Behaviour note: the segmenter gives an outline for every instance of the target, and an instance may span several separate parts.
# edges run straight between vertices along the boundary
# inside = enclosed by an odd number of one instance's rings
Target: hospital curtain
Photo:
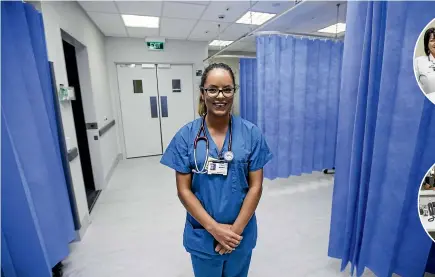
[[[257,88],[258,98],[250,101],[258,104],[257,124],[261,128],[274,155],[274,159],[265,167],[265,176],[272,179],[279,177],[285,178],[291,175],[297,175],[334,167],[341,67],[343,43],[338,41],[302,38],[273,35],[257,37]]]
[[[241,58],[240,61],[240,116],[245,119],[257,125],[257,114],[258,108],[257,101],[257,64],[256,59],[248,58]]]
[[[51,268],[69,255],[68,243],[75,238],[73,221],[61,159],[57,133],[48,60],[42,18],[41,14],[34,9],[32,5],[21,2],[1,2],[1,38],[3,42],[1,48],[1,130],[2,134],[1,149],[2,172],[1,177],[1,223],[2,258],[2,271],[6,277],[19,276],[51,277]]]
[[[336,171],[333,197],[329,247],[329,256],[342,259],[342,270],[349,262],[360,277],[366,266],[380,277],[387,277],[394,273],[404,276],[423,276],[431,242],[420,224],[417,208],[417,197],[420,183],[427,170],[435,161],[435,145],[432,139],[435,135],[435,106],[425,98],[418,86],[413,73],[413,52],[416,41],[421,31],[434,16],[435,2],[410,2],[348,2],[346,35],[344,47],[337,141]]]

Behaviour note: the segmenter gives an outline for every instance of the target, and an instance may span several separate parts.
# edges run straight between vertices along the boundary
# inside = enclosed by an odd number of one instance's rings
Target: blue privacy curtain
[[[379,277],[390,276],[393,272],[403,276],[422,276],[430,249],[431,241],[420,224],[417,208],[417,196],[420,183],[427,170],[435,161],[435,144],[432,140],[435,136],[435,106],[423,96],[418,86],[413,73],[413,52],[416,41],[421,31],[434,16],[435,2],[353,2],[348,2],[347,13],[347,26],[343,58],[342,81],[340,99],[335,182],[333,196],[329,249],[329,255],[342,260],[342,269],[351,262],[358,276],[362,274],[364,267],[368,267]]]
[[[258,110],[257,97],[257,64],[256,59],[248,58],[241,58],[240,61],[240,116],[245,119],[257,125],[257,114]]]
[[[286,177],[334,167],[336,142],[340,79],[343,43],[337,41],[302,38],[274,35],[257,37],[257,90],[258,98],[250,100],[258,103],[258,113],[257,124],[261,128],[274,155],[274,159],[265,167],[265,176],[269,178]]]
[[[51,277],[51,268],[67,256],[69,252],[68,245],[74,238],[74,227],[60,153],[55,118],[49,67],[46,48],[42,17],[31,5],[13,1],[15,2],[1,2],[1,80],[1,132],[2,136],[1,147],[2,170],[1,179],[1,223],[2,259],[2,270],[5,277],[18,276]]]

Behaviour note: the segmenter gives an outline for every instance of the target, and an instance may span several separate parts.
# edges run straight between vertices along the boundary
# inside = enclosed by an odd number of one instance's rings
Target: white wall
[[[82,92],[82,97],[85,101],[84,105],[86,122],[97,122],[100,129],[114,118],[112,105],[107,76],[105,49],[104,45],[105,39],[103,35],[76,2],[41,2],[41,9],[43,16],[49,61],[53,62],[57,84],[68,84],[62,41],[62,30],[79,42],[84,48],[77,49],[78,63],[80,73]],[[116,128],[113,128],[97,141],[89,140],[95,182],[97,189],[103,189],[106,185],[106,178],[119,152],[116,141]],[[74,162],[70,164],[80,219],[85,219],[88,215],[86,198],[80,162]],[[65,136],[70,138],[72,147],[77,146],[77,142],[71,103],[61,103],[61,110]],[[92,137],[98,131],[88,131],[88,136]]]
[[[193,64],[194,71],[204,69],[203,60],[207,58],[208,50],[208,46],[207,42],[198,42],[175,40],[166,40],[164,51],[149,51],[146,46],[144,39],[118,38],[108,37],[106,40],[106,47],[107,65],[110,88],[112,94],[112,98],[116,112],[117,129],[119,134],[118,139],[119,147],[122,149],[125,157],[125,149],[119,95],[117,74],[116,67],[116,63],[140,63]],[[193,75],[194,81],[194,94],[196,99],[199,99],[199,90],[200,78]],[[197,105],[195,105],[195,114],[197,114]]]

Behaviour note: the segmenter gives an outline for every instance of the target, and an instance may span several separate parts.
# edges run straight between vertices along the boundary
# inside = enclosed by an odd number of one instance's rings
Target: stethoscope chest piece
[[[224,154],[224,160],[228,162],[231,162],[234,158],[234,153],[231,151],[226,151]]]

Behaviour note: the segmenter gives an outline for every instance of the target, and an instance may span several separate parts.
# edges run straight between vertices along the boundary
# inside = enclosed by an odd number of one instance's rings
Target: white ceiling
[[[197,41],[210,41],[214,39],[231,40],[236,40],[258,27],[249,25],[234,23],[248,11],[252,2],[252,10],[279,14],[294,6],[294,1],[186,1],[121,1],[78,1],[105,36],[144,38],[148,36]],[[266,31],[294,32],[308,34],[316,34],[316,30],[323,28],[335,23],[336,19],[336,1],[301,3],[293,10],[261,30]],[[142,28],[129,28],[124,26],[121,14],[156,16],[160,17],[160,28],[156,29]],[[231,46],[232,51],[255,51],[255,40],[250,38]],[[225,19],[219,19],[219,15],[224,15]],[[345,9],[342,9],[342,14],[345,14]],[[221,25],[219,33],[218,23]],[[344,16],[340,22],[344,22]]]
[[[304,34],[318,36],[327,36],[331,37],[335,36],[331,34],[319,33],[317,31],[325,27],[335,24],[337,21],[337,4],[340,4],[339,11],[338,22],[346,23],[346,12],[347,6],[345,1],[306,1],[296,6],[292,11],[283,15],[277,20],[265,26],[261,31],[274,31],[278,30],[285,33]]]

